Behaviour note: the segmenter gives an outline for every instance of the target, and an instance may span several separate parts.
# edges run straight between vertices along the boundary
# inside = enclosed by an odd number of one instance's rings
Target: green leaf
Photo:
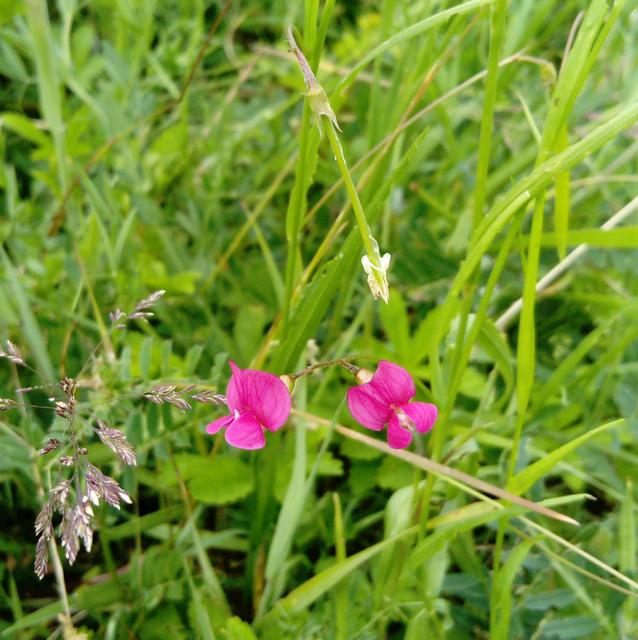
[[[627,226],[625,227],[607,229],[597,228],[586,228],[569,230],[566,234],[566,244],[572,246],[585,243],[593,247],[610,248],[638,248],[638,226]],[[544,233],[542,237],[542,242],[543,246],[553,246],[558,244],[558,237],[556,233]]]
[[[636,553],[637,549],[636,538],[636,519],[635,506],[633,496],[633,483],[627,479],[625,496],[621,504],[619,523],[619,566],[621,571],[634,573],[637,566],[637,558]]]
[[[128,522],[118,525],[109,527],[101,534],[106,536],[110,540],[117,540],[135,536],[137,532],[143,532],[164,523],[175,521],[182,516],[184,509],[181,504],[176,504],[139,517],[134,515]]]
[[[417,565],[422,563],[449,544],[457,535],[497,520],[509,514],[516,513],[513,507],[501,509],[489,503],[473,503],[450,513],[445,519],[441,520],[441,525],[417,545],[410,557],[410,563]],[[438,519],[433,519],[429,526],[438,524]]]
[[[491,615],[493,625],[490,636],[494,640],[508,640],[512,607],[512,587],[515,576],[530,550],[533,542],[526,539],[511,551],[506,561],[500,569],[494,581],[492,594],[493,608]]]
[[[254,485],[252,469],[247,465],[236,458],[218,456],[213,460],[208,460],[208,465],[204,468],[200,469],[197,474],[189,480],[188,485],[194,499],[206,504],[217,505],[235,502],[247,496],[253,491]]]
[[[26,293],[22,285],[21,280],[5,250],[0,247],[0,255],[3,261],[6,277],[12,291],[16,307],[22,323],[22,329],[35,361],[45,382],[52,381],[56,379],[53,365],[51,361],[43,335],[32,309]]]
[[[263,335],[263,329],[267,319],[265,308],[261,305],[250,305],[245,308],[238,314],[234,325],[233,332],[238,352],[241,358],[239,362],[243,365],[249,363],[256,352]]]
[[[226,629],[228,633],[228,640],[257,640],[257,637],[248,623],[236,616],[232,616],[226,623]]]
[[[538,461],[516,474],[508,484],[508,490],[517,495],[521,494],[531,487],[535,482],[548,473],[554,466],[577,448],[591,439],[600,434],[625,424],[625,419],[620,419],[602,425],[574,439],[562,446],[552,451]]]
[[[555,192],[554,223],[557,250],[560,260],[565,257],[568,240],[568,229],[570,206],[570,175],[568,171],[556,173]],[[554,150],[558,152],[562,151],[569,146],[567,129],[564,125],[559,134],[557,143]]]
[[[379,306],[379,312],[383,328],[388,337],[392,343],[400,361],[405,361],[409,359],[410,349],[410,343],[409,326],[406,308],[401,294],[398,290],[394,290],[391,295],[388,304]]]
[[[11,639],[12,638],[20,637],[15,635],[21,631],[47,623],[63,613],[63,607],[61,602],[57,601],[40,608],[35,611],[25,615],[18,621],[4,630],[0,635],[0,637]]]
[[[335,564],[309,579],[275,604],[272,610],[258,624],[267,624],[270,620],[284,617],[304,611],[325,593],[360,566],[400,540],[417,532],[418,527],[412,527],[398,535],[373,545],[349,557],[344,561]]]
[[[503,379],[505,386],[499,405],[505,403],[508,399],[514,387],[514,369],[512,364],[513,358],[508,344],[504,336],[497,328],[493,321],[486,317],[481,324],[477,340],[480,346],[485,350],[495,363]]]
[[[408,485],[412,483],[414,476],[413,468],[408,464],[394,457],[385,457],[379,467],[375,477],[376,482],[379,487],[386,489],[391,489],[395,490]]]
[[[470,0],[430,16],[406,28],[387,39],[363,57],[340,83],[338,91],[342,94],[345,90],[357,77],[370,62],[390,49],[398,45],[420,36],[450,19],[456,15],[461,15],[481,8],[494,2],[496,0]]]
[[[215,640],[215,635],[213,632],[211,622],[200,592],[198,588],[196,587],[186,558],[183,558],[183,565],[189,586],[192,600],[191,600],[194,612],[194,621],[198,630],[197,637],[206,640]]]
[[[325,315],[336,291],[341,275],[341,264],[344,257],[340,255],[328,262],[315,276],[305,288],[301,298],[295,307],[292,315],[286,337],[273,354],[272,367],[275,372],[282,373],[293,370],[309,338],[313,336],[320,322]]]
[[[38,128],[33,120],[19,113],[5,112],[0,115],[0,128],[6,128],[27,140],[37,145],[42,148],[51,148],[51,142],[49,137],[42,129]]]

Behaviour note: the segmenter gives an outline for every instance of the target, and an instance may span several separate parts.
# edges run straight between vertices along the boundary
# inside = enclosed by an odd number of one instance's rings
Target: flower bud
[[[387,273],[391,258],[390,253],[385,253],[382,257],[378,258],[376,265],[367,254],[361,257],[361,261],[364,271],[367,276],[367,283],[374,298],[376,299],[381,298],[387,305],[389,298],[389,291],[387,279]]]
[[[291,395],[294,388],[295,381],[291,376],[287,374],[282,374],[284,375],[279,376],[280,379],[284,384],[288,390],[288,391]]]
[[[358,385],[369,383],[373,379],[374,373],[367,369],[363,368],[359,368],[355,375],[355,379]]]

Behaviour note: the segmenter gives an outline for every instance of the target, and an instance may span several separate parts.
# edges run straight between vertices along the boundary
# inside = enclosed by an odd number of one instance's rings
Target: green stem
[[[67,182],[67,175],[64,148],[64,123],[62,117],[62,99],[55,64],[56,59],[46,2],[42,0],[27,0],[28,15],[34,50],[38,81],[38,86],[41,111],[53,136],[59,185],[62,194],[66,192]]]
[[[337,640],[345,640],[347,636],[348,625],[347,620],[348,603],[347,598],[347,578],[335,586],[335,616],[336,636]],[[342,511],[341,504],[338,493],[333,493],[334,519],[335,559],[338,564],[346,561],[346,544]]]
[[[305,376],[317,370],[331,366],[338,365],[346,369],[355,376],[360,369],[346,360],[344,359],[338,358],[335,359],[318,362],[311,365],[298,372],[289,375],[294,380]]]
[[[329,142],[333,152],[354,212],[356,221],[358,226],[365,252],[372,267],[369,273],[376,283],[378,290],[373,289],[373,297],[381,297],[386,303],[388,298],[388,288],[386,274],[387,265],[384,266],[380,255],[378,244],[373,236],[356,188],[348,167],[344,152],[342,147],[333,122],[329,117],[320,119],[325,128]]]
[[[287,261],[285,279],[285,288],[282,312],[283,327],[287,325],[289,317],[294,288],[296,281],[298,256],[299,252],[299,239],[305,212],[305,200],[308,183],[309,166],[308,157],[308,150],[310,145],[311,123],[311,110],[307,98],[304,106],[301,125],[299,153],[295,175],[295,182],[292,190],[286,218],[286,231],[288,246]]]
[[[332,149],[352,206],[365,250],[369,258],[380,266],[380,260],[379,251],[374,240],[357,191],[351,176],[343,150],[333,124],[328,118],[324,118],[323,122],[328,139]]]
[[[63,568],[54,535],[50,537],[49,544],[49,553],[60,600],[62,605],[66,622],[70,623],[71,619],[71,614]],[[37,495],[42,500],[45,495],[45,490],[41,474],[35,458],[33,458],[32,468],[35,481]],[[35,456],[36,452],[32,450],[32,456]]]

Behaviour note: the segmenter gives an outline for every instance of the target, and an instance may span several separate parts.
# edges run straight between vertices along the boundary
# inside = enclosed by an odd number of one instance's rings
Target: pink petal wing
[[[388,425],[387,438],[388,444],[391,448],[400,449],[408,447],[412,440],[412,432],[407,429],[403,428],[400,424],[396,414],[393,413],[390,417]]]
[[[410,374],[402,367],[396,364],[386,361],[381,361],[378,366],[370,384],[371,384],[374,390],[388,405],[393,404],[399,406],[407,403],[415,395],[416,391],[415,384]]]
[[[231,445],[238,448],[251,450],[254,449],[262,449],[265,445],[265,438],[263,429],[256,417],[249,413],[244,413],[238,418],[232,421],[232,424],[226,429],[225,436],[226,441]]]
[[[387,421],[391,412],[390,407],[381,400],[376,394],[370,383],[366,383],[355,387],[349,388],[347,392],[347,400],[349,409],[354,419],[365,427],[375,430],[381,430]]]
[[[401,408],[413,422],[416,430],[421,433],[426,433],[432,428],[438,416],[438,411],[436,406],[430,403],[418,402],[412,402],[401,407]]]
[[[228,406],[232,415],[237,409],[237,411],[245,410],[243,399],[244,395],[243,390],[243,372],[232,360],[229,363],[232,373],[231,378],[228,384],[226,396]]]
[[[233,416],[224,416],[219,418],[206,426],[206,432],[211,435],[215,434],[221,429],[228,426],[233,420]]]
[[[290,394],[285,384],[276,376],[266,372],[247,369],[241,372],[242,392],[242,406],[239,410],[250,411],[264,427],[272,431],[276,430],[283,426],[287,420],[290,413],[291,405]]]

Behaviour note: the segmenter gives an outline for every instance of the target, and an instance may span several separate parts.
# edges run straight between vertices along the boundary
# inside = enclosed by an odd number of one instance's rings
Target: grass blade
[[[591,439],[600,434],[625,424],[625,419],[620,419],[602,425],[572,440],[559,448],[554,450],[513,477],[508,484],[508,490],[516,494],[521,494],[531,487],[535,482],[545,475],[559,462],[577,448]]]

